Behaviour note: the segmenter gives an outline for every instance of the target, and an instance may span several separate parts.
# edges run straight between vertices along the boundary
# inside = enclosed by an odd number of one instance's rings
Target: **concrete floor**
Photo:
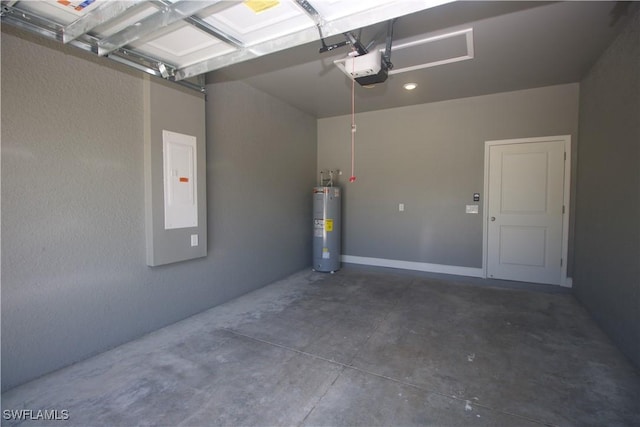
[[[115,426],[147,425],[178,426],[354,425],[513,426],[555,425],[568,426],[640,426],[640,373],[617,350],[570,294],[555,287],[513,284],[349,266],[334,275],[303,272],[235,300],[5,393],[2,397],[2,409],[54,409],[68,411],[68,421],[22,423],[3,419],[3,425]]]

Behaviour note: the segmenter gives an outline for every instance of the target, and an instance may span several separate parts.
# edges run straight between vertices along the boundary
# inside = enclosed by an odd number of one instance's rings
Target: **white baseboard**
[[[385,259],[345,255],[341,255],[342,262],[346,263],[385,267],[427,272],[448,274],[473,277],[484,277],[484,273],[482,268],[476,268],[456,266],[406,261]]]
[[[562,285],[561,286],[568,288],[572,288],[572,277],[566,277],[564,282],[560,284]]]

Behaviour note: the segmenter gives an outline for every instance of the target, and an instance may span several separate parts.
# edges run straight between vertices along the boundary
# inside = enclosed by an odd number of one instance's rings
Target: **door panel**
[[[505,226],[500,227],[500,242],[499,247],[512,249],[509,251],[500,251],[500,264],[508,264],[526,266],[542,267],[545,265],[546,253],[546,227],[524,226]],[[522,244],[522,242],[527,242],[527,244]]]
[[[547,191],[548,153],[508,153],[503,153],[502,162],[501,205],[500,209],[501,213],[542,213],[546,212]]]
[[[564,178],[564,141],[560,140],[551,141],[495,145],[489,147],[488,241],[487,277],[551,284],[561,284],[561,265],[562,251]]]

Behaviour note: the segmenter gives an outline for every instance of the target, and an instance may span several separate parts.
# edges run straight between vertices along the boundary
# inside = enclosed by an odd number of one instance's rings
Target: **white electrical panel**
[[[197,173],[196,168],[197,160],[196,137],[163,130],[163,167],[164,189],[164,209],[165,229],[173,229],[193,227],[197,227],[198,223],[197,194]]]

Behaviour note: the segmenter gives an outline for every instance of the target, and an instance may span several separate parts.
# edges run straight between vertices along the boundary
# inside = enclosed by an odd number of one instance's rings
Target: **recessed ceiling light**
[[[407,90],[414,90],[417,86],[417,84],[412,82],[410,83],[405,83],[403,86],[404,89]]]

